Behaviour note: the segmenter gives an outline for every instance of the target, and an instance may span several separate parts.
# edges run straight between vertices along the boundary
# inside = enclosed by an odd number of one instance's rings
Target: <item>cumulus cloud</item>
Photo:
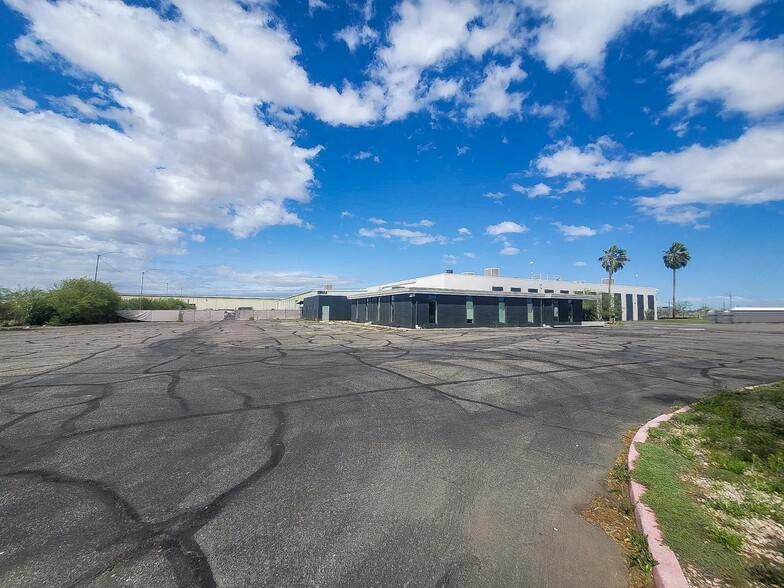
[[[458,229],[458,234],[462,236],[471,236],[472,234],[470,230],[466,227],[462,227]]]
[[[453,255],[444,255],[443,258],[443,262],[446,264],[455,264],[458,262],[458,258]]]
[[[493,62],[485,68],[483,82],[472,90],[468,98],[470,105],[466,111],[467,117],[472,120],[481,120],[490,115],[503,119],[521,114],[522,104],[527,94],[523,92],[508,92],[511,83],[523,81],[527,75],[520,67],[521,59],[517,58],[508,66],[499,65]]]
[[[691,224],[704,217],[709,213],[696,205],[737,204],[749,205],[784,200],[784,124],[751,127],[735,141],[724,142],[712,147],[694,145],[677,152],[658,152],[649,156],[637,157],[626,164],[625,171],[644,187],[662,186],[669,189],[658,196],[637,198],[636,202],[641,209],[661,221]]]
[[[575,146],[568,140],[557,143],[549,148],[550,153],[539,157],[536,164],[538,169],[547,177],[563,175],[571,176],[576,175],[584,175],[604,179],[611,177],[618,173],[621,167],[620,162],[609,160],[604,152],[618,147],[617,143],[607,136],[603,137],[581,149]]]
[[[0,186],[4,200],[0,221],[4,251],[14,242],[65,244],[77,251],[122,250],[143,258],[147,251],[185,253],[191,227],[215,226],[241,238],[273,225],[309,226],[298,216],[297,207],[309,201],[314,183],[312,162],[322,148],[317,145],[302,147],[289,127],[301,109],[330,124],[362,124],[377,119],[376,104],[348,84],[340,88],[313,83],[297,61],[299,49],[263,3],[177,1],[179,19],[168,19],[154,9],[112,0],[63,0],[59,2],[9,0],[9,5],[27,21],[26,33],[15,41],[15,48],[25,60],[44,62],[79,80],[80,96],[51,97],[48,110],[18,91],[5,91],[0,102]]]
[[[352,158],[356,160],[363,160],[370,159],[376,163],[380,163],[380,159],[379,156],[373,154],[372,152],[363,150],[353,155]]]
[[[576,267],[586,267],[588,264],[586,262],[582,261],[578,261],[573,264]]]
[[[494,200],[502,200],[507,195],[503,192],[487,192],[483,194],[483,197]]]
[[[596,235],[598,231],[587,226],[566,225],[559,222],[554,222],[553,224],[561,233],[564,237],[566,241],[571,241],[582,238]]]
[[[378,227],[373,229],[363,228],[359,229],[359,235],[363,237],[372,238],[396,239],[414,245],[422,245],[434,242],[445,244],[448,240],[443,235],[433,235],[409,229],[398,229],[396,228],[390,229],[383,227]]]
[[[721,54],[703,63],[693,71],[676,79],[669,88],[675,99],[670,110],[686,109],[692,112],[701,101],[720,101],[726,110],[739,111],[754,117],[758,117],[781,111],[784,107],[784,35],[775,39],[742,41],[725,48]]]
[[[661,221],[685,224],[696,224],[711,213],[705,206],[725,204],[749,205],[784,200],[784,123],[749,127],[736,141],[725,141],[712,146],[692,145],[679,151],[656,153],[624,159],[608,159],[604,153],[603,140],[580,149],[570,144],[559,145],[555,152],[541,156],[537,161],[537,166],[546,176],[579,175],[601,179],[620,177],[632,179],[643,189],[662,188],[667,190],[658,195],[638,197],[635,202],[641,211]]]
[[[415,222],[398,222],[394,223],[402,226],[414,228],[415,227],[421,227],[428,228],[434,226],[436,222],[428,219],[423,219]]]
[[[517,192],[527,195],[527,197],[533,199],[541,196],[548,197],[554,197],[550,195],[552,191],[551,187],[543,183],[539,183],[531,187],[527,187],[517,184],[513,184],[512,189]]]
[[[561,189],[561,193],[565,193],[581,191],[585,191],[585,183],[581,180],[571,180]]]
[[[342,218],[351,218],[355,216],[354,214],[348,211],[344,210],[345,211],[341,211],[340,216]]]
[[[504,255],[514,256],[519,254],[519,248],[515,247],[511,242],[504,240],[503,243],[503,248],[499,252],[499,254]]]
[[[468,152],[470,148],[467,146],[463,146],[465,147],[457,147],[457,156],[459,157],[463,155]]]
[[[521,225],[512,221],[504,221],[495,225],[491,225],[486,228],[485,234],[497,236],[500,235],[514,233],[523,233],[528,231],[528,229],[525,225]]]
[[[375,42],[378,38],[378,33],[366,24],[362,25],[350,26],[340,30],[335,35],[336,38],[345,42],[350,51],[353,52],[361,45],[369,45]]]
[[[465,252],[463,255],[467,258],[471,259],[475,259],[476,258],[476,254],[472,252]]]

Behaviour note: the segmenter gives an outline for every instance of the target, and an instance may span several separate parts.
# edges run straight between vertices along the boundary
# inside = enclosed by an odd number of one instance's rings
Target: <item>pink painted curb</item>
[[[634,509],[637,527],[647,538],[649,549],[657,564],[653,569],[653,578],[656,588],[690,588],[676,556],[672,550],[663,543],[662,535],[653,512],[640,500],[646,489],[637,482],[631,481],[629,493]],[[684,407],[672,413],[663,415],[651,420],[638,430],[633,439],[629,449],[628,458],[628,469],[633,471],[635,462],[639,454],[635,444],[647,441],[649,430],[668,420],[675,414],[688,411],[690,407]]]

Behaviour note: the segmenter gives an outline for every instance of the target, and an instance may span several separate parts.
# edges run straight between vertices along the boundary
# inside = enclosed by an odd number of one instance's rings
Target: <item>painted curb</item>
[[[662,533],[659,528],[654,513],[640,500],[645,491],[645,487],[635,481],[631,481],[629,493],[634,509],[637,527],[647,538],[649,549],[657,564],[653,569],[653,578],[656,588],[690,588],[688,583],[678,560],[673,551],[663,543]],[[647,441],[649,430],[667,421],[674,415],[689,410],[688,406],[669,414],[662,415],[650,421],[640,428],[635,435],[629,448],[628,459],[629,470],[633,470],[635,462],[639,454],[635,444]]]

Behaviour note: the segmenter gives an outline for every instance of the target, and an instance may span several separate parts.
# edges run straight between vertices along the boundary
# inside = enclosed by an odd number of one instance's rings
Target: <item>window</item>
[[[437,301],[435,295],[430,295],[428,302],[428,322],[432,324],[437,324]]]
[[[390,297],[389,320],[390,324],[394,324],[394,306],[395,308],[394,300],[394,296],[390,296]]]
[[[554,293],[554,290],[552,289],[545,289],[544,292],[547,293]]]
[[[503,291],[503,287],[499,286],[492,286],[492,291]]]
[[[521,288],[517,287],[511,287],[511,292],[520,292],[522,291]]]
[[[377,299],[376,297],[376,318],[377,322],[381,322],[381,300],[379,296]]]
[[[527,322],[531,324],[535,323],[534,322],[534,311],[533,300],[529,298],[528,300],[527,298]]]
[[[553,318],[555,323],[560,322],[559,315],[559,307],[556,300],[555,302],[554,300],[553,309]]]
[[[504,298],[499,298],[498,307],[498,322],[502,324],[506,322],[506,307]]]
[[[560,290],[559,292],[562,294],[569,294],[569,290]]]
[[[534,288],[529,288],[528,291],[530,293],[538,293],[538,289]]]
[[[466,323],[473,323],[474,315],[474,306],[473,297],[470,296],[466,296]]]

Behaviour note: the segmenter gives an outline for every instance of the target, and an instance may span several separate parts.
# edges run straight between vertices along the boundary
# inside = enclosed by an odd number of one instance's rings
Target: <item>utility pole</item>
[[[166,297],[168,297],[168,281],[166,284]]]
[[[145,271],[142,271],[141,278],[140,296],[139,301],[139,310],[143,309],[142,308],[143,288]]]
[[[731,289],[729,292],[730,310],[733,308],[733,303],[732,299],[733,295]]]
[[[97,282],[97,278],[99,262],[101,257],[110,254],[115,254],[120,252],[114,251],[112,252],[98,253],[97,256],[95,270],[94,278],[94,282]]]

